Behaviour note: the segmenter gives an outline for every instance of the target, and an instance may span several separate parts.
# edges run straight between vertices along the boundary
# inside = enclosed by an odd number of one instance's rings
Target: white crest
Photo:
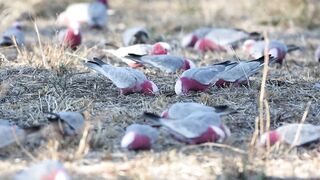
[[[181,95],[182,93],[182,83],[180,79],[178,79],[175,85],[175,92],[177,95]]]
[[[211,127],[213,130],[218,136],[218,138],[217,142],[221,143],[222,142],[225,140],[226,136],[222,129],[216,126],[211,126]]]
[[[135,133],[133,132],[128,132],[130,133],[126,133],[121,142],[121,147],[124,148],[128,147],[134,140],[135,138]]]
[[[150,82],[152,86],[152,90],[154,94],[159,94],[159,90],[155,83],[151,81]]]
[[[196,66],[193,61],[192,61],[188,59],[185,60],[189,62],[190,69],[193,68],[197,67]]]

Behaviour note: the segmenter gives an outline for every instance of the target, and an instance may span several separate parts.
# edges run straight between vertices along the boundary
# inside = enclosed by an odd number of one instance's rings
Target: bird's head
[[[206,90],[209,86],[210,85],[206,85],[199,83],[201,82],[196,81],[196,80],[185,77],[182,77],[178,79],[175,85],[175,91],[177,95],[183,95],[187,94],[190,90],[201,91],[202,91]]]
[[[256,41],[252,39],[249,39],[245,41],[244,42],[242,46],[242,49],[247,53],[249,53],[251,48],[253,47],[254,43],[256,43]]]
[[[141,84],[141,86],[142,92],[147,95],[155,95],[159,94],[159,90],[155,83],[149,80],[145,81]]]
[[[80,28],[79,24],[75,23],[72,25],[70,25],[70,26],[67,30],[63,40],[63,45],[68,48],[70,48],[74,50],[81,44],[81,38],[82,40],[81,34],[79,28]]]
[[[184,62],[184,66],[183,64],[182,70],[187,70],[193,68],[195,68],[196,67],[193,61],[189,60],[190,59],[185,59]]]
[[[170,44],[169,44],[165,42],[157,42],[159,43],[155,43],[152,48],[151,53],[151,55],[159,55],[168,54],[171,49],[171,48]]]
[[[192,33],[189,34],[183,37],[183,40],[182,38],[181,43],[182,47],[193,47],[197,41],[199,39]]]
[[[277,131],[273,130],[275,131],[271,131],[267,132],[260,137],[259,145],[266,146],[269,140],[270,147],[271,146],[277,143],[281,138],[280,134]]]
[[[121,146],[122,148],[126,148],[131,150],[146,149],[150,149],[151,147],[151,142],[150,138],[145,135],[139,134],[135,132],[129,132],[127,133],[126,133],[121,142]]]

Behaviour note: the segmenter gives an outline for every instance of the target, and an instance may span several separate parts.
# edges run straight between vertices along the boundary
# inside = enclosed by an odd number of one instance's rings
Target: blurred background
[[[284,29],[294,27],[313,29],[318,27],[320,23],[320,2],[317,0],[261,0],[231,0],[227,1],[221,0],[177,0],[173,1],[169,0],[136,0],[132,1],[120,0],[109,1],[112,9],[116,10],[116,18],[110,18],[111,21],[115,21],[127,24],[151,22],[151,26],[158,27],[165,26],[167,30],[173,30],[169,28],[179,28],[179,26],[186,28],[191,28],[202,25],[226,26],[246,28],[252,25],[261,26],[274,26]],[[49,19],[53,19],[57,16],[56,12],[61,12],[65,9],[67,5],[73,2],[80,2],[85,0],[20,0],[8,1],[0,0],[0,7],[1,17],[0,15],[1,24],[7,23],[18,17],[23,13],[30,13],[40,18]]]

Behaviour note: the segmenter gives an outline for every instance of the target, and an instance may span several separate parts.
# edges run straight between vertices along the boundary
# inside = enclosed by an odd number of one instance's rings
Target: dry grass
[[[277,178],[292,177],[302,178],[319,177],[320,157],[319,143],[314,143],[304,147],[295,148],[288,152],[288,146],[282,145],[271,148],[268,155],[264,150],[249,146],[252,135],[255,131],[255,121],[259,114],[259,97],[262,78],[260,74],[253,78],[250,87],[211,88],[208,93],[193,93],[184,97],[174,95],[173,86],[178,75],[170,75],[151,70],[142,69],[160,88],[161,96],[149,97],[136,94],[125,96],[120,95],[112,83],[101,76],[83,67],[80,60],[56,45],[54,38],[58,29],[54,22],[57,11],[63,10],[65,5],[72,1],[53,1],[28,0],[6,3],[0,9],[8,9],[1,13],[0,20],[4,25],[0,27],[0,32],[23,12],[29,11],[36,16],[36,20],[42,45],[40,49],[33,22],[25,21],[28,45],[17,54],[15,48],[0,48],[1,67],[0,74],[0,118],[11,119],[24,126],[48,123],[42,112],[49,111],[72,110],[87,109],[90,115],[88,133],[77,139],[64,139],[60,141],[49,141],[53,136],[49,128],[44,131],[45,136],[35,137],[22,145],[37,159],[57,158],[63,161],[70,172],[76,179],[205,179],[219,178],[224,179],[262,179],[266,177],[273,177]],[[111,6],[116,12],[110,19],[108,30],[93,32],[83,27],[84,43],[74,54],[80,57],[103,56],[103,42],[112,41],[121,44],[121,31],[132,25],[149,25],[154,39],[165,39],[175,44],[182,34],[199,26],[206,25],[244,28],[250,31],[268,31],[270,38],[278,38],[288,43],[297,43],[304,47],[303,51],[293,53],[287,56],[285,65],[280,68],[270,67],[265,86],[265,104],[270,110],[270,129],[276,128],[282,124],[301,121],[308,102],[311,103],[305,122],[320,125],[320,91],[312,87],[320,78],[319,64],[313,60],[314,47],[320,43],[320,35],[310,29],[319,23],[319,17],[315,17],[319,11],[319,5],[312,1],[246,1],[242,0],[220,1],[152,1],[143,0],[135,1],[111,0]],[[227,146],[220,147],[210,143],[197,146],[188,146],[173,140],[163,132],[157,143],[151,151],[129,152],[121,149],[119,143],[126,126],[134,122],[143,123],[139,116],[142,111],[150,111],[159,113],[170,104],[181,101],[193,101],[210,105],[225,104],[239,110],[238,114],[226,117],[225,121],[232,131],[233,135]],[[0,150],[0,177],[8,177],[33,161],[24,154],[17,145]],[[198,65],[208,64],[232,57],[223,53],[210,53],[203,56],[193,52],[177,48],[174,53],[194,58]],[[104,60],[117,65],[125,65],[107,56]],[[240,58],[246,58],[241,51],[235,51]],[[43,66],[43,55],[49,66]],[[15,9],[9,16],[5,16],[10,9]],[[46,10],[40,5],[47,5]],[[88,147],[83,146],[88,143]]]

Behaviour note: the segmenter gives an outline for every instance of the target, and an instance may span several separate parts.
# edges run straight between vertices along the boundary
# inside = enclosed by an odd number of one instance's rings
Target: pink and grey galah
[[[178,79],[175,85],[175,91],[177,95],[184,95],[191,91],[205,91],[212,86],[224,87],[232,84],[236,86],[248,83],[249,77],[256,73],[260,70],[264,63],[264,57],[260,58],[255,60],[235,62],[227,61],[209,66],[205,67],[195,68],[185,71],[181,75]],[[276,59],[273,58],[269,60],[272,62]]]
[[[0,46],[10,46],[15,45],[15,41],[18,47],[24,45],[25,41],[25,36],[23,31],[22,28],[21,24],[18,22],[14,22],[12,26],[5,30],[0,39]]]
[[[287,53],[293,51],[300,49],[298,46],[294,45],[287,45],[280,41],[276,40],[271,40],[268,45],[268,53],[277,59],[278,60],[274,62],[277,63],[282,64],[284,59],[285,59]],[[251,57],[254,58],[258,58],[263,56],[264,54],[265,44],[266,46],[265,41],[258,41],[250,39],[244,42],[243,47],[244,51]]]
[[[124,46],[130,46],[136,44],[144,44],[148,42],[149,38],[149,33],[146,28],[142,27],[133,27],[126,30],[125,31],[122,36],[122,38]]]
[[[316,126],[311,124],[304,124],[292,123],[294,124],[289,124],[281,126],[274,130],[267,132],[261,136],[260,140],[259,145],[264,146],[265,146],[269,143],[271,146],[279,142],[279,143],[283,142],[293,146],[299,146],[310,143],[314,141],[316,141],[320,139],[320,126]]]
[[[66,170],[61,162],[53,160],[45,160],[43,161],[38,163],[23,171],[16,174],[14,178],[14,180],[67,180],[71,179]]]
[[[40,126],[36,126],[27,128],[23,128],[19,127],[13,123],[8,120],[0,119],[0,149],[8,146],[16,142],[17,141],[22,142],[27,139],[28,136],[39,131],[41,127]]]
[[[143,150],[150,149],[157,139],[158,138],[158,134],[157,130],[151,127],[152,126],[137,124],[132,124],[126,128],[126,132],[123,138],[122,137],[121,146],[122,148],[126,148],[130,150]]]
[[[318,62],[320,62],[320,45],[319,45],[315,52],[315,60]]]
[[[144,65],[149,65],[167,73],[174,73],[181,70],[183,71],[194,68],[195,66],[194,62],[186,58],[178,56],[172,55],[152,55],[142,56],[130,55],[125,57]]]
[[[186,48],[189,47],[194,47],[194,46],[198,40],[203,38],[214,28],[208,27],[201,27],[186,35],[182,38],[181,43],[182,47]]]
[[[210,66],[194,68],[184,71],[180,76],[176,82],[174,87],[176,95],[185,95],[190,91],[205,91],[211,87],[215,82],[215,79],[219,73],[223,71],[231,65],[229,61],[221,63]]]
[[[183,142],[190,144],[199,144],[207,142],[222,142],[226,140],[230,135],[230,131],[228,127],[224,124],[222,122],[219,114],[214,112],[203,112],[199,111],[201,112],[196,112],[192,113],[188,116],[182,118],[176,119],[171,120],[167,118],[162,118],[154,114],[145,112],[144,115],[145,118],[154,120],[158,124],[154,126],[161,126],[166,130],[176,139]]]
[[[149,55],[156,55],[169,54],[170,50],[171,51],[171,45],[165,42],[159,42],[152,45],[150,44],[136,44],[131,46],[123,47],[119,48],[115,50],[111,49],[105,50],[106,52],[110,53],[120,59],[131,67],[135,68],[136,67],[140,67],[144,65],[125,57],[127,56],[130,55],[136,55],[140,56]]]
[[[232,49],[236,48],[240,42],[242,42],[252,37],[253,38],[257,38],[261,35],[260,34],[255,32],[251,33],[246,32],[242,30],[237,29],[219,28],[214,28],[209,32],[207,33],[205,37],[202,38],[197,41],[194,47],[197,50],[201,52],[212,51],[232,51]]]
[[[148,80],[146,76],[140,71],[129,67],[115,67],[111,65],[107,64],[100,60],[96,58],[95,58],[91,61],[89,61],[85,62],[85,65],[90,68],[95,70],[111,80],[115,85],[117,87],[120,89],[120,93],[125,95],[133,93],[143,93],[147,95],[157,95],[159,92],[158,87],[152,81]]]
[[[217,113],[221,115],[225,115],[237,112],[225,105],[210,107],[212,106],[207,106],[203,104],[192,102],[179,102],[173,104],[166,110],[162,112],[161,117],[173,120],[174,119],[180,119],[185,117],[193,113],[198,112],[212,112]]]
[[[74,136],[81,135],[83,131],[85,123],[85,116],[83,113],[77,112],[65,111],[61,111],[63,112],[53,113],[52,112],[46,113],[47,117],[47,118],[50,122],[51,123],[56,126],[56,130],[62,134],[64,136]]]
[[[93,2],[89,3],[77,3],[69,5],[65,11],[61,13],[58,17],[58,24],[68,26],[70,26],[71,23],[76,22],[80,24],[87,24],[91,27],[96,28],[103,28],[106,26],[107,20],[107,8],[108,4],[107,0],[94,0]]]
[[[74,22],[67,29],[60,31],[58,37],[59,35],[59,40],[63,48],[69,48],[73,50],[76,50],[79,45],[81,44],[82,38],[80,30],[80,26],[78,23]]]

